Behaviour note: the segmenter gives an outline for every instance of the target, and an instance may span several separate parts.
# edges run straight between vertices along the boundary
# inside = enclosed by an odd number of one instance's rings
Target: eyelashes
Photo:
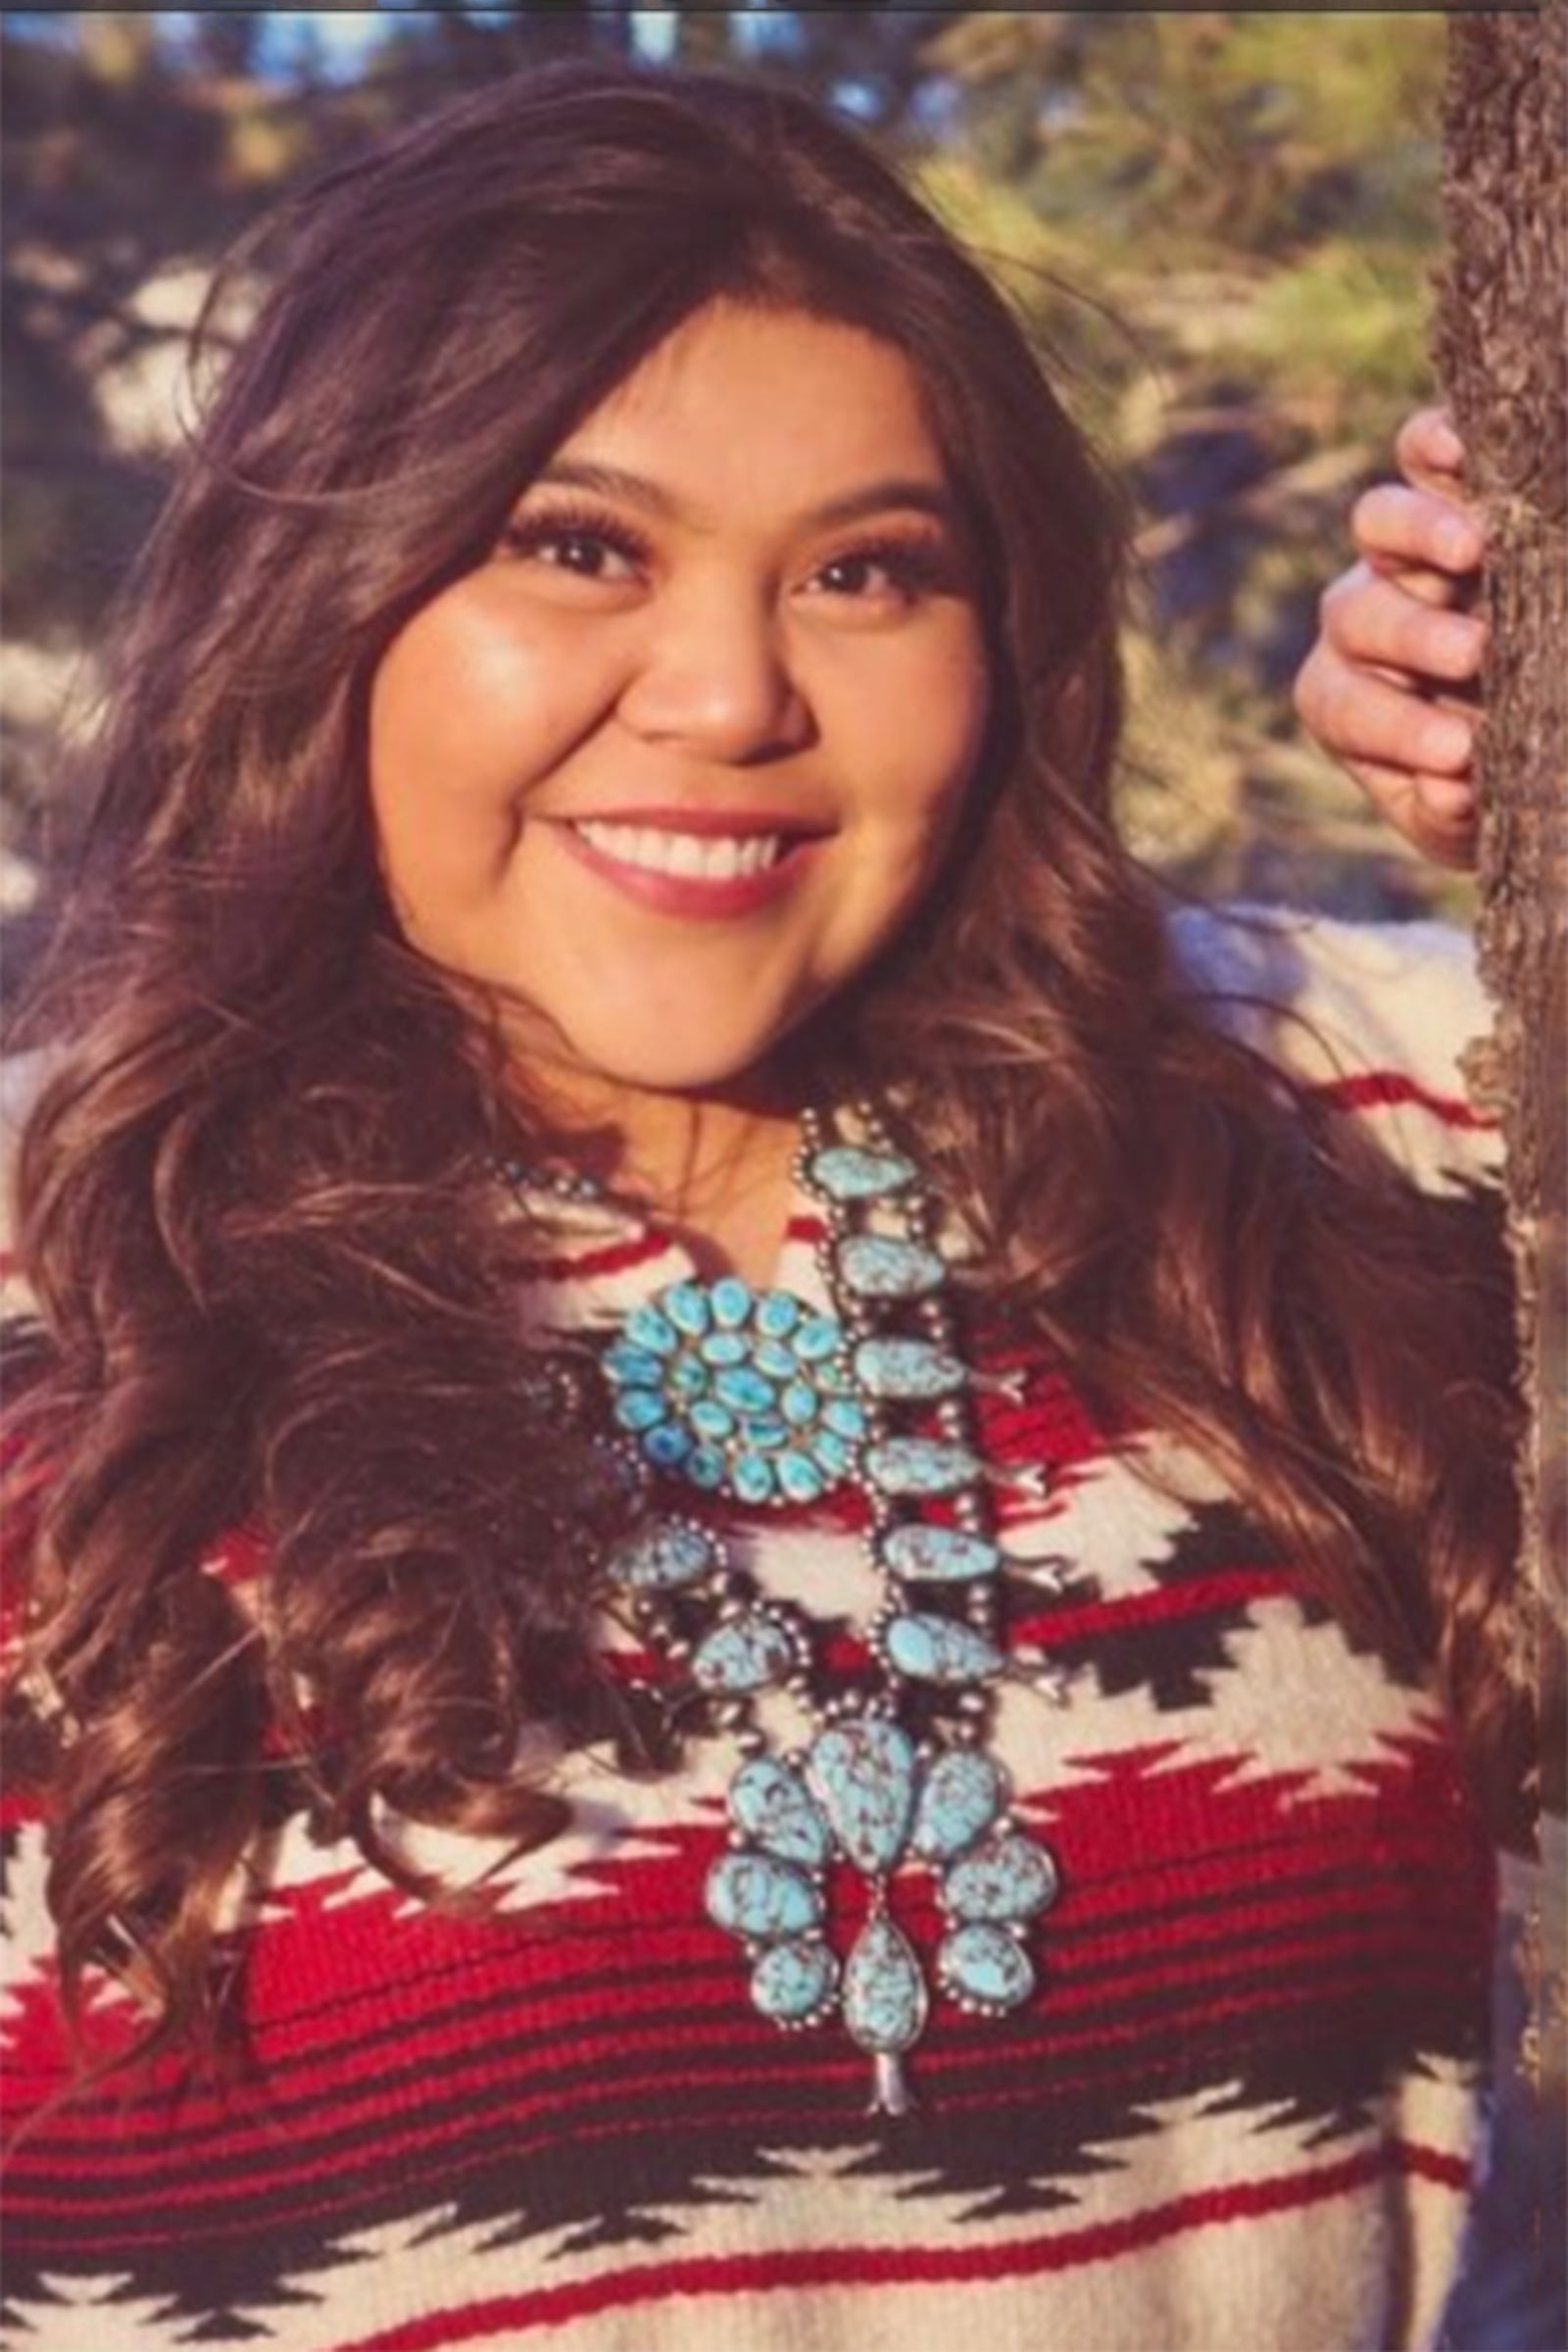
[[[812,578],[829,585],[837,574],[837,592],[848,594],[866,591],[866,574],[881,572],[894,592],[908,598],[957,589],[960,580],[959,567],[951,550],[944,543],[922,536],[894,536],[858,541],[819,565]]]
[[[656,554],[651,540],[620,517],[593,508],[554,503],[511,517],[499,534],[499,552],[515,559],[540,561],[570,577],[615,584],[648,569]],[[852,541],[820,560],[806,583],[811,592],[857,602],[888,597],[910,603],[925,595],[959,592],[963,576],[960,559],[946,539],[914,532],[876,532]]]
[[[553,506],[547,510],[526,512],[510,519],[500,534],[501,550],[516,558],[544,558],[550,551],[571,560],[558,561],[555,567],[587,578],[605,576],[599,559],[607,554],[633,570],[647,565],[653,553],[650,543],[618,518],[612,519],[593,510]]]

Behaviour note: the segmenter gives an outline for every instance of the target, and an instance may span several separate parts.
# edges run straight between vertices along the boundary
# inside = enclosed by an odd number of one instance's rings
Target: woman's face
[[[655,1091],[703,1090],[762,1070],[774,1046],[863,970],[938,881],[983,736],[989,688],[971,553],[914,375],[900,352],[857,329],[798,315],[716,303],[683,324],[572,434],[526,491],[492,557],[422,606],[390,646],[372,681],[369,787],[385,878],[405,935],[436,963],[499,990],[517,1051]]]

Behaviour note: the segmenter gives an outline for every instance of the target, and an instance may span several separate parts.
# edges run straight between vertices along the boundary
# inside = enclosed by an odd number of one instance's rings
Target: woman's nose
[[[619,703],[621,720],[647,740],[684,747],[710,759],[746,763],[800,749],[810,733],[809,713],[791,661],[783,619],[769,597],[720,578],[680,591],[668,590],[649,615],[635,672]]]

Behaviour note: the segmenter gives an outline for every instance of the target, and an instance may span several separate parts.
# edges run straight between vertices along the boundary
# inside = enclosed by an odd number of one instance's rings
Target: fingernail
[[[1483,536],[1478,526],[1471,518],[1457,514],[1445,518],[1439,527],[1437,535],[1438,552],[1445,563],[1462,566],[1469,566],[1480,561],[1484,546]]]
[[[1473,746],[1474,729],[1467,720],[1451,715],[1444,715],[1427,721],[1421,731],[1421,756],[1424,762],[1441,767],[1461,765],[1469,759]]]
[[[1467,820],[1473,816],[1475,808],[1474,794],[1469,784],[1456,779],[1428,778],[1423,780],[1419,790],[1419,798],[1423,809],[1433,820],[1448,824]]]
[[[1476,622],[1463,615],[1454,614],[1446,617],[1437,627],[1435,639],[1435,654],[1446,667],[1456,669],[1471,665],[1480,659],[1484,633]]]

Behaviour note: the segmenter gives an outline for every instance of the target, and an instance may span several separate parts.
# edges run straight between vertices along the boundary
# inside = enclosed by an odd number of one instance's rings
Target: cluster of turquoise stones
[[[844,1334],[836,1319],[812,1312],[791,1294],[777,1289],[757,1294],[736,1278],[706,1284],[684,1280],[627,1314],[621,1337],[605,1351],[603,1363],[613,1390],[613,1415],[655,1468],[683,1475],[701,1490],[724,1490],[748,1504],[814,1502],[846,1477],[866,1428],[864,1412],[842,1362]]]
[[[712,1868],[707,1895],[711,1917],[753,1950],[752,1993],[758,2008],[782,2026],[815,2023],[839,2005],[853,2039],[874,2053],[902,2051],[918,2038],[928,2009],[924,1978],[907,1940],[878,1906],[842,1971],[825,1940],[824,1874],[837,1855],[880,1886],[902,1865],[915,1861],[939,1871],[939,1900],[949,1923],[936,1961],[944,1988],[974,2009],[999,2013],[1029,1997],[1035,1979],[1021,1934],[1055,1892],[1055,1873],[1044,1849],[1007,1824],[1004,1779],[995,1761],[973,1746],[922,1748],[883,1711],[830,1722],[800,1757],[750,1757],[732,1782],[728,1807],[738,1845]],[[695,1647],[690,1666],[696,1684],[713,1696],[737,1699],[794,1678],[802,1666],[800,1635],[783,1612],[758,1602],[724,1611]],[[622,1543],[610,1561],[611,1574],[633,1594],[667,1593],[705,1584],[723,1573],[723,1551],[711,1531],[693,1521],[658,1521]],[[918,1663],[933,1680],[949,1680],[936,1632],[965,1633],[948,1619],[894,1616],[885,1628],[931,1629],[933,1652]],[[906,1540],[949,1531],[905,1529],[892,1531],[900,1557],[924,1547]]]
[[[880,1888],[901,1865],[915,1859],[937,1871],[939,1899],[947,1924],[936,1958],[937,1977],[945,1989],[976,2011],[1000,2014],[1029,1997],[1035,1979],[1022,1932],[1055,1893],[1055,1873],[1043,1848],[1005,1824],[1005,1789],[1000,1766],[974,1747],[922,1752],[897,1722],[869,1713],[827,1725],[800,1758],[755,1757],[741,1768],[729,1791],[730,1817],[744,1843],[713,1865],[707,1893],[711,1916],[754,1948],[752,1996],[760,2011],[787,2027],[815,2021],[838,2005],[857,2044],[879,2056],[901,2053],[918,2039],[927,2014],[927,1990],[918,1958],[879,1900],[841,1973],[824,1936],[823,1874],[838,1854]]]
[[[865,1401],[933,1403],[962,1393],[966,1369],[951,1352],[914,1334],[860,1333],[852,1343],[840,1319],[811,1310],[791,1293],[775,1289],[758,1293],[734,1277],[708,1284],[686,1279],[627,1314],[620,1337],[603,1352],[615,1420],[655,1469],[681,1475],[701,1490],[728,1493],[747,1504],[811,1504],[855,1473],[888,1497],[934,1498],[958,1493],[973,1483],[983,1466],[967,1446],[917,1435],[872,1439]],[[912,1235],[842,1234],[831,1250],[833,1279],[859,1305],[908,1303],[940,1291],[947,1273],[939,1252]],[[837,1208],[869,1202],[912,1185],[918,1171],[904,1155],[840,1144],[809,1155],[810,1182]]]
[[[985,1467],[968,1435],[965,1395],[969,1382],[941,1297],[946,1277],[912,1161],[883,1144],[826,1144],[809,1128],[801,1175],[829,1212],[823,1261],[839,1312],[824,1316],[784,1291],[754,1292],[737,1280],[673,1285],[631,1313],[605,1356],[615,1419],[650,1465],[752,1504],[809,1503],[852,1477],[870,1504],[872,1552],[889,1593],[869,1636],[887,1681],[881,1696],[843,1697],[826,1708],[806,1747],[786,1757],[769,1752],[749,1712],[759,1695],[788,1686],[810,1702],[811,1640],[804,1620],[731,1576],[723,1544],[710,1528],[686,1517],[646,1521],[611,1554],[608,1571],[650,1623],[671,1608],[697,1629],[678,1644],[696,1689],[715,1702],[747,1751],[730,1788],[731,1848],[714,1864],[706,1889],[709,1914],[747,1948],[754,2005],[781,2027],[805,2027],[838,2011],[852,2039],[877,2061],[879,2103],[898,2110],[906,2101],[897,2062],[924,2032],[931,1993],[919,1957],[892,1914],[892,1882],[907,1867],[933,1872],[944,1922],[934,1981],[963,2006],[996,2015],[1028,1999],[1036,1982],[1025,1934],[1056,1892],[1055,1869],[1044,1849],[1010,1821],[1002,1768],[976,1743],[984,1688],[1006,1664],[995,1624],[1002,1552],[986,1529],[978,1494]],[[827,1873],[844,1861],[868,1881],[868,1914],[842,1965],[828,1940]],[[898,1690],[912,1685],[956,1707],[960,1732],[917,1740],[898,1718]],[[870,1230],[855,1221],[893,1202],[903,1207],[903,1231]],[[937,1428],[898,1428],[892,1416],[907,1406]]]

